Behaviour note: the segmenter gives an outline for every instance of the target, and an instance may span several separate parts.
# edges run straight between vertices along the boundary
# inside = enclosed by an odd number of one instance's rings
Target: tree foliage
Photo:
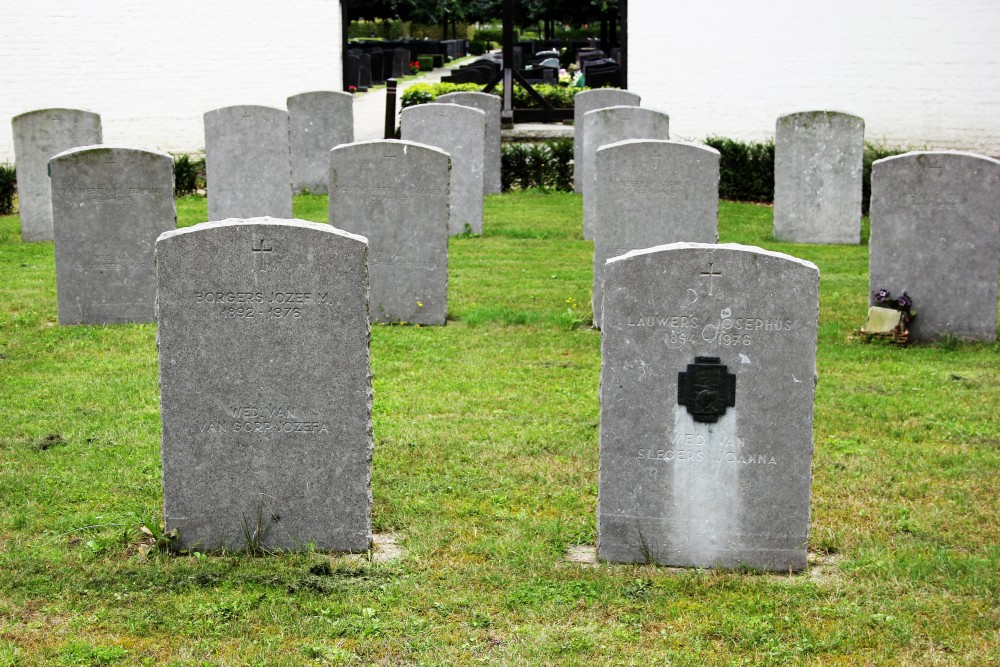
[[[349,20],[368,19],[401,19],[431,25],[449,21],[477,22],[500,21],[503,13],[503,0],[347,0]],[[519,25],[529,25],[546,19],[574,25],[598,21],[604,12],[618,8],[620,0],[518,0],[515,4],[515,22]]]

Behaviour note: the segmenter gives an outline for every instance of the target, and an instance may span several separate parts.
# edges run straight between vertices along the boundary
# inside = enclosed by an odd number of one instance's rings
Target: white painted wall
[[[1000,0],[759,0],[755,2],[688,0],[628,0],[629,88],[643,96],[642,105],[663,110],[671,115],[671,135],[692,140],[717,135],[747,140],[773,137],[776,117],[787,112],[816,109],[834,109],[861,115],[866,121],[866,139],[894,146],[966,149],[1000,157]]]
[[[46,107],[76,107],[98,112],[102,117],[105,142],[176,152],[197,152],[204,148],[203,112],[233,104],[262,104],[284,108],[287,96],[311,90],[339,90],[342,86],[341,17],[339,0],[283,0],[279,2],[245,0],[1,0],[0,11],[0,162],[14,161],[10,118],[23,112]]]

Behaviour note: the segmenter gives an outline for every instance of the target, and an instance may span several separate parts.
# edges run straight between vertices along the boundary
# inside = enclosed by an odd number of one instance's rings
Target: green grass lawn
[[[770,207],[722,202],[719,240],[757,245],[814,261],[822,271],[809,570],[790,576],[569,562],[569,547],[594,544],[598,457],[599,333],[589,329],[592,244],[581,239],[581,198],[570,194],[515,193],[487,198],[483,236],[451,239],[448,326],[443,327],[373,326],[371,343],[374,389],[373,523],[377,533],[393,534],[404,555],[394,560],[309,553],[269,556],[144,553],[145,527],[158,529],[162,511],[155,325],[57,326],[53,244],[21,244],[17,216],[0,219],[0,665],[547,664],[723,665],[998,664],[1000,658],[1000,346],[955,343],[905,349],[856,341],[867,305],[867,247],[826,247],[772,242]],[[192,196],[177,201],[181,226],[206,220],[206,201]],[[294,203],[297,217],[326,220],[326,197],[301,196]]]

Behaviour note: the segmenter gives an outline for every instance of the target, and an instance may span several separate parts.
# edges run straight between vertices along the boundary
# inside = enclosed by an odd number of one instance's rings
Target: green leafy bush
[[[472,83],[463,84],[447,83],[422,83],[411,86],[404,91],[401,98],[401,103],[403,108],[417,104],[432,102],[440,95],[452,92],[462,91],[481,92],[483,86]],[[535,90],[555,108],[572,108],[574,95],[588,88],[574,88],[555,85],[539,84],[534,86]],[[515,85],[513,99],[516,108],[541,108],[540,104],[520,85]],[[492,92],[501,97],[503,93],[502,86],[497,86]]]
[[[482,88],[480,84],[470,83],[461,84],[449,83],[418,83],[409,87],[402,93],[400,105],[404,108],[418,104],[434,102],[438,96],[453,92],[480,92]]]
[[[501,178],[503,192],[515,189],[536,189],[571,192],[573,188],[573,143],[571,139],[558,139],[549,141],[502,144],[501,149]]]
[[[434,59],[432,55],[419,55],[416,60],[419,64],[420,70],[422,72],[426,72],[431,71],[434,67]]]
[[[773,202],[774,186],[774,141],[758,142],[743,142],[722,137],[710,137],[704,142],[709,146],[719,151],[721,155],[719,195],[721,199],[741,201],[769,203]]]
[[[871,175],[873,162],[877,160],[907,152],[907,149],[893,148],[888,147],[866,142],[864,147],[863,166],[862,199],[862,209],[864,215],[868,215],[870,210],[871,188]]]
[[[14,166],[9,164],[0,164],[0,215],[10,215],[14,213],[14,198],[17,191],[16,174]]]
[[[188,155],[174,156],[174,187],[176,196],[194,194],[200,189],[204,190],[206,186],[206,171],[204,158],[192,160]]]

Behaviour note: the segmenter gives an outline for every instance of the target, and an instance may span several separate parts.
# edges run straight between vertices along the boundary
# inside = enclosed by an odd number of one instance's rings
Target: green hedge
[[[14,198],[17,191],[16,174],[14,165],[6,164],[0,164],[0,215],[10,215],[14,213]]]
[[[765,203],[772,203],[774,191],[774,141],[760,142],[743,142],[722,137],[710,137],[704,142],[721,153],[719,197],[726,200]],[[862,208],[864,216],[869,214],[871,191],[871,168],[874,161],[887,157],[904,153],[910,150],[883,146],[865,142],[863,161]]]
[[[721,155],[719,195],[721,199],[740,201],[768,203],[773,202],[774,186],[774,141],[760,142],[743,142],[722,137],[710,137],[704,142],[709,146],[719,151]]]
[[[501,178],[503,191],[533,188],[558,191],[573,192],[573,140],[568,138],[539,142],[511,143],[501,145]]]
[[[863,194],[862,207],[864,215],[868,215],[870,209],[871,187],[871,174],[873,162],[880,159],[901,154],[914,149],[904,149],[887,147],[867,142],[865,144],[863,162],[863,181],[862,188]]]
[[[434,59],[432,55],[421,55],[416,58],[416,60],[419,64],[420,70],[422,72],[426,72],[431,71],[434,67]]]
[[[402,93],[401,104],[403,108],[423,103],[433,102],[439,95],[460,91],[481,92],[484,86],[472,83],[463,84],[447,83],[422,83],[411,86]],[[542,84],[534,86],[535,90],[555,108],[572,108],[574,94],[588,89]],[[522,86],[518,85],[514,88],[514,105],[518,108],[540,108],[541,106]],[[503,93],[501,85],[493,89],[493,93],[501,97]]]

